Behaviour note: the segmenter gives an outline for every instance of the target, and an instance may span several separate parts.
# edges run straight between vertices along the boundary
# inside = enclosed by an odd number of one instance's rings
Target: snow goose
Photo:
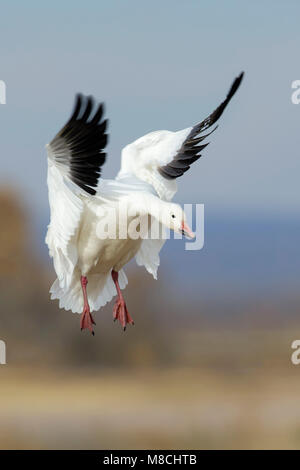
[[[106,158],[105,148],[107,143],[107,120],[103,119],[104,105],[100,104],[95,110],[93,98],[77,95],[74,110],[69,120],[47,146],[48,162],[48,184],[50,211],[51,215],[46,240],[57,276],[50,290],[52,299],[59,299],[59,307],[81,314],[80,326],[94,334],[93,326],[95,322],[91,312],[98,310],[117,294],[117,298],[113,311],[113,319],[119,320],[124,330],[128,323],[133,324],[121,291],[127,285],[127,279],[122,267],[134,257],[138,265],[143,266],[156,279],[160,251],[164,243],[163,228],[167,228],[193,238],[193,233],[187,224],[185,215],[180,206],[171,202],[177,188],[176,179],[187,171],[192,163],[200,158],[200,152],[209,144],[202,141],[218,127],[210,129],[219,118],[241,83],[243,72],[234,81],[226,98],[206,119],[194,126],[177,132],[163,131],[151,132],[122,149],[121,168],[115,180],[100,179],[101,170]],[[159,237],[134,237],[129,235],[129,223],[142,226],[142,221],[150,220],[158,223]],[[102,233],[112,221],[119,231],[115,237],[103,237]],[[120,236],[122,216],[126,213],[125,236]],[[202,133],[210,128],[207,134]]]

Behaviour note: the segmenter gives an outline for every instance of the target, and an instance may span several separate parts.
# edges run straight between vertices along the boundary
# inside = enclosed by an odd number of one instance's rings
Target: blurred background
[[[0,78],[7,86],[6,105],[0,105],[0,338],[7,344],[7,365],[0,366],[0,449],[172,449],[300,448],[300,368],[291,363],[291,341],[300,338],[299,247],[300,231],[299,208],[299,141],[300,107],[291,103],[291,82],[300,78],[298,51],[300,5],[298,1],[186,1],[93,1],[39,2],[35,0],[2,2],[0,21],[1,53]],[[241,87],[222,119],[204,155],[179,182],[178,203],[205,203],[205,247],[200,251],[185,251],[183,241],[168,241],[162,251],[158,282],[132,262],[126,270],[130,282],[124,294],[136,325],[124,332],[112,320],[112,302],[96,314],[96,337],[79,331],[79,316],[59,309],[56,301],[50,301],[48,292],[55,276],[44,242],[49,216],[46,180],[47,163],[44,147],[67,120],[73,105],[74,94],[79,91],[105,101],[110,125],[109,156],[102,176],[113,178],[119,169],[121,147],[148,132],[160,129],[179,130],[204,119],[224,98],[233,79],[243,69],[246,73]]]

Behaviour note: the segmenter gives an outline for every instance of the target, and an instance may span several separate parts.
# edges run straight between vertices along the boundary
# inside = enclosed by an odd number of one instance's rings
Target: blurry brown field
[[[18,207],[12,194],[4,190],[0,199],[1,216],[6,222],[0,230],[0,293],[1,299],[0,338],[7,342],[7,365],[0,366],[0,449],[125,449],[130,448],[235,449],[300,448],[300,368],[291,364],[291,344],[300,334],[300,323],[297,317],[300,303],[297,295],[282,305],[269,299],[244,303],[237,300],[234,315],[227,303],[218,306],[213,302],[203,305],[189,305],[185,307],[195,311],[194,316],[185,316],[179,301],[172,301],[171,285],[167,302],[164,296],[167,282],[155,283],[155,297],[151,296],[153,281],[144,272],[132,270],[130,284],[125,296],[135,315],[136,326],[123,333],[118,325],[113,324],[110,304],[97,315],[96,338],[79,332],[78,317],[58,309],[56,303],[49,301],[48,290],[53,274],[48,265],[30,247],[28,240],[29,229],[22,209]],[[215,309],[224,310],[221,318],[213,315]],[[282,320],[283,309],[287,320]]]
[[[247,448],[253,449],[276,448],[300,448],[300,410],[299,399],[300,387],[299,372],[294,369],[284,373],[277,370],[261,371],[242,371],[233,374],[199,369],[179,369],[116,372],[100,371],[76,374],[64,371],[26,370],[15,370],[8,366],[1,374],[1,423],[0,444],[2,449],[16,448],[23,449],[79,449],[106,448],[110,449],[145,448],[161,449],[176,448],[190,449]]]

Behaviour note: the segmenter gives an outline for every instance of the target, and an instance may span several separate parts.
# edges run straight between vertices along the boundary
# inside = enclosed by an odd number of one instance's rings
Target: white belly
[[[99,219],[97,218],[93,207],[86,207],[77,241],[78,253],[78,266],[83,276],[89,273],[108,273],[113,269],[117,272],[134,257],[139,249],[142,241],[141,237],[136,240],[131,238],[121,239],[100,239],[97,233]]]

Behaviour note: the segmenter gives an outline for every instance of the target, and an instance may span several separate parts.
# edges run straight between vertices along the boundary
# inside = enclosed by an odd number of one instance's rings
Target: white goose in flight
[[[106,238],[99,235],[99,225],[112,208],[119,217],[123,209],[130,215],[127,222],[154,219],[159,225],[191,237],[193,234],[187,224],[185,214],[179,205],[170,202],[177,190],[176,178],[183,175],[189,168],[191,164],[200,158],[200,152],[209,144],[201,142],[218,127],[203,135],[219,118],[238,88],[243,77],[243,72],[234,81],[226,98],[211,115],[195,126],[177,132],[163,131],[151,132],[125,147],[122,151],[121,168],[115,180],[100,179],[101,168],[106,158],[105,149],[107,142],[107,120],[102,120],[104,107],[101,103],[93,113],[93,98],[77,95],[74,110],[71,118],[47,146],[48,160],[48,178],[49,200],[51,216],[46,239],[57,276],[50,290],[52,299],[59,299],[59,307],[81,314],[81,329],[87,329],[94,334],[93,328],[94,320],[90,312],[98,310],[116,295],[118,296],[113,311],[113,318],[119,320],[125,330],[127,323],[133,324],[121,291],[127,285],[127,279],[122,267],[135,256],[137,264],[144,267],[156,279],[160,251],[165,241],[161,231],[158,238],[129,237],[127,224],[126,237]]]

